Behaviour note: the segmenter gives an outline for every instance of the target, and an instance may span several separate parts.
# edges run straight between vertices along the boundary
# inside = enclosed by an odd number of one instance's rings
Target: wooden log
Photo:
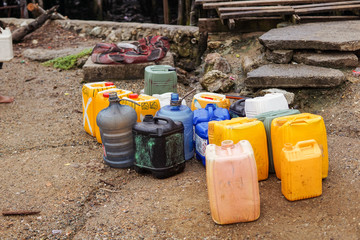
[[[313,8],[295,9],[295,14],[299,15],[304,14],[315,13],[326,12],[344,10],[349,10],[360,9],[360,3],[358,4],[349,5],[339,6],[333,6],[319,7]]]
[[[263,6],[284,5],[295,5],[299,4],[316,3],[317,3],[338,2],[335,0],[268,0],[270,1],[264,0],[250,0],[246,1],[240,1],[224,2],[208,3],[204,3],[203,5],[203,9],[215,9],[221,7],[237,7],[256,6]]]
[[[252,17],[259,16],[265,16],[284,15],[290,15],[295,13],[295,11],[293,8],[289,7],[290,8],[281,9],[269,10],[249,11],[242,11],[236,12],[224,13],[220,14],[220,19],[237,19],[241,17],[249,17],[254,16]]]
[[[15,30],[12,34],[13,43],[14,42],[18,42],[22,40],[26,35],[34,31],[43,25],[47,19],[48,20],[51,16],[53,12],[54,13],[59,7],[59,5],[55,6],[54,6],[50,9],[46,11],[47,12],[41,15],[28,25],[21,27]]]
[[[31,3],[30,2],[27,6],[27,9],[31,12],[37,17],[41,15],[42,14],[46,13],[46,12],[42,7],[37,4]],[[65,20],[69,18],[65,17],[59,13],[55,12],[54,12],[51,17],[51,19],[56,20]]]

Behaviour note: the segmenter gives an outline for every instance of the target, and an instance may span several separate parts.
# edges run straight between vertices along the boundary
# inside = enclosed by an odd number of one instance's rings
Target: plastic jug
[[[194,139],[195,143],[195,148],[196,158],[202,162],[205,167],[205,151],[206,147],[209,143],[208,138],[208,121],[213,121],[230,120],[230,115],[228,110],[224,108],[219,108],[214,104],[207,104],[205,108],[195,110],[194,113],[193,122],[195,135]]]
[[[99,126],[103,149],[104,153],[103,158],[106,164],[115,168],[126,168],[134,165],[134,148],[132,128],[136,122],[137,116],[135,111],[132,107],[125,105],[119,103],[125,99],[119,99],[116,92],[109,93],[109,107],[101,110],[97,116],[96,121]]]
[[[164,117],[168,117],[175,121],[180,121],[183,123],[184,127],[184,143],[185,159],[187,160],[191,159],[194,155],[193,130],[193,126],[192,122],[193,118],[193,113],[189,107],[180,104],[182,100],[179,100],[179,96],[177,93],[173,93],[171,97],[171,100],[170,105],[163,107],[157,112],[157,116]]]
[[[9,28],[4,29],[0,28],[0,62],[4,62],[9,61],[13,58],[13,53],[12,36],[11,32]]]
[[[268,155],[266,134],[264,126],[262,122],[256,119],[242,118],[233,118],[235,119],[220,121],[213,121],[209,122],[208,135],[210,144],[215,144],[219,146],[223,140],[231,140],[235,142],[242,140],[248,140],[250,143],[253,149],[257,166],[258,176],[258,180],[264,180],[268,178]]]
[[[191,108],[192,111],[197,110],[195,109],[205,108],[207,104],[212,103],[212,104],[216,104],[217,107],[229,109],[230,104],[230,100],[226,98],[226,96],[222,94],[213,93],[209,92],[203,92],[201,93],[195,94],[192,101]]]
[[[281,172],[281,189],[283,194],[288,200],[292,201],[320,196],[322,193],[322,154],[320,148],[314,139],[304,141],[300,141],[294,146],[290,143],[286,143],[284,148],[282,149]]]
[[[242,117],[246,117],[245,108],[245,100],[246,100],[245,98],[236,101],[230,105],[229,110],[229,111],[231,118]]]
[[[158,99],[159,99],[160,104],[160,108],[165,106],[168,105],[171,100],[171,96],[172,92],[166,92],[168,93],[158,94],[153,94],[152,96]],[[187,106],[186,100],[184,99],[183,98],[181,104]]]
[[[133,92],[116,88],[112,88],[112,89],[105,90],[98,93],[95,98],[94,103],[94,116],[96,120],[96,118],[98,113],[103,109],[109,106],[109,93],[112,92],[116,92],[118,96],[119,99],[123,99],[121,98],[126,97]],[[96,138],[99,143],[102,143],[100,133],[99,128],[95,121],[94,131]]]
[[[129,94],[129,97],[124,97],[124,99],[129,99],[133,101],[134,102],[138,103],[138,105],[135,104],[129,101],[130,102],[123,103],[130,106],[134,108],[137,114],[137,122],[141,122],[145,116],[146,115],[151,115],[155,116],[155,115],[160,108],[160,103],[158,99],[154,97],[143,94],[137,95],[139,94],[132,93],[134,94]]]
[[[273,111],[278,110],[289,109],[287,101],[285,97],[282,93],[269,93],[271,94],[266,94],[265,96],[248,99],[245,100],[245,109],[246,117],[250,118],[254,118],[255,116],[265,112]]]
[[[173,121],[172,119],[164,117],[154,117],[151,115],[146,115],[142,122],[134,125],[133,129],[135,148],[135,161],[134,163],[135,169],[138,173],[151,172],[156,178],[166,178],[182,172],[185,168],[184,145],[184,127],[181,121]]]
[[[144,90],[146,95],[160,94],[168,92],[172,92],[176,93],[177,91],[177,75],[176,70],[174,67],[167,65],[153,65],[151,66],[147,66],[145,69],[145,73],[144,80],[145,86]]]
[[[253,221],[259,218],[260,214],[260,201],[258,179],[256,165],[253,151],[251,145],[248,141],[243,140],[234,145],[232,140],[226,140],[221,142],[221,147],[214,144],[208,145],[206,149],[206,175],[211,214],[214,221],[219,224],[227,224]]]
[[[263,122],[265,129],[267,137],[268,152],[269,160],[269,173],[275,173],[272,150],[271,135],[271,124],[273,120],[274,119],[278,117],[292,115],[301,113],[299,112],[301,111],[294,109],[284,109],[286,110],[281,110],[266,112],[255,116],[255,118]]]
[[[328,151],[326,130],[323,118],[319,115],[312,114],[308,113],[299,114],[293,115],[276,118],[272,121],[271,130],[271,139],[272,143],[273,159],[275,171],[277,178],[281,179],[281,152],[283,147],[285,143],[290,143],[294,145],[300,141],[305,141],[310,139],[314,139],[318,143],[320,148],[322,151],[322,177],[326,178],[328,174],[328,168],[329,164],[328,157]]]
[[[95,131],[94,131],[96,120],[96,116],[94,113],[94,101],[96,96],[98,92],[110,89],[116,88],[113,82],[94,82],[92,83],[88,83],[83,85],[82,90],[82,99],[83,121],[83,125],[86,132],[92,136],[95,136]]]

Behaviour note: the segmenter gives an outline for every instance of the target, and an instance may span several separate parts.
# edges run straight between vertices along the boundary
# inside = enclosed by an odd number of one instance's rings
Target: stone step
[[[360,49],[360,21],[340,21],[338,22],[330,22],[312,23],[289,26],[288,27],[273,29],[260,36],[259,40],[263,45],[272,50],[281,49],[305,49],[328,50],[351,51],[355,51]]]
[[[291,88],[314,87],[312,88],[321,87],[334,87],[340,85],[345,79],[345,75],[339,70],[328,68],[304,65],[302,64],[268,64],[260,67],[248,73],[245,82],[245,86],[253,88],[263,88],[274,87]]]
[[[320,53],[300,52],[296,52],[293,56],[293,60],[298,63],[309,65],[326,67],[335,68],[339,68],[354,67],[358,66],[358,58],[354,53],[348,52],[336,52]]]
[[[97,64],[92,62],[91,57],[87,60],[83,67],[83,81],[87,82],[108,81],[125,80],[144,79],[144,73],[145,67],[153,65],[167,65],[174,66],[174,58],[172,53],[168,52],[166,56],[161,60],[157,62],[152,62],[129,64]]]

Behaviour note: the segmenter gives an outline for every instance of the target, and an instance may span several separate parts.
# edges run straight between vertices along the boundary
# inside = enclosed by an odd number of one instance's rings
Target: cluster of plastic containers
[[[176,75],[170,66],[151,67],[145,75],[145,94],[138,95],[127,90],[117,89],[113,83],[109,82],[88,83],[83,86],[83,118],[85,131],[96,138],[103,146],[103,157],[105,162],[112,167],[123,168],[134,166],[137,173],[151,173],[158,178],[167,178],[183,171],[187,160],[191,160],[194,156],[205,166],[212,219],[219,224],[254,221],[260,217],[259,181],[268,179],[269,173],[275,173],[277,178],[281,179],[281,190],[286,199],[291,201],[320,196],[322,192],[322,179],[328,176],[328,160],[326,131],[324,122],[321,116],[290,109],[283,94],[268,94],[262,97],[240,99],[231,103],[226,95],[211,93],[199,93],[194,96],[190,109],[177,93],[161,92],[163,89],[175,91],[173,84]],[[168,87],[149,87],[154,82],[159,86],[165,79],[169,83]],[[160,75],[161,81],[155,81],[156,75]]]

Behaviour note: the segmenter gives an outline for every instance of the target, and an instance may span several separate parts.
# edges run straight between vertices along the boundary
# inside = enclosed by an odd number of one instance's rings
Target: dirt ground
[[[113,169],[103,163],[101,145],[83,130],[81,101],[82,69],[61,71],[24,59],[21,54],[24,49],[38,47],[55,49],[95,43],[100,39],[85,39],[59,28],[45,26],[42,31],[31,34],[21,43],[14,45],[15,57],[11,62],[5,63],[0,73],[0,94],[15,96],[15,101],[10,104],[0,104],[0,157],[1,165],[0,210],[40,210],[40,214],[28,216],[0,216],[0,239],[360,239],[360,141],[359,136],[360,80],[351,76],[351,70],[345,70],[349,81],[335,89],[306,89],[296,90],[296,104],[301,111],[319,114],[324,117],[328,135],[329,161],[329,176],[323,182],[323,192],[320,197],[294,202],[287,201],[281,193],[281,183],[273,174],[265,181],[260,182],[261,216],[256,222],[234,224],[221,226],[214,223],[211,218],[207,193],[205,168],[195,159],[188,161],[184,172],[171,178],[159,180],[147,175],[139,175],[132,169]],[[143,80],[114,82],[118,87],[138,92],[143,86]],[[182,92],[187,91],[184,86],[178,85]]]

